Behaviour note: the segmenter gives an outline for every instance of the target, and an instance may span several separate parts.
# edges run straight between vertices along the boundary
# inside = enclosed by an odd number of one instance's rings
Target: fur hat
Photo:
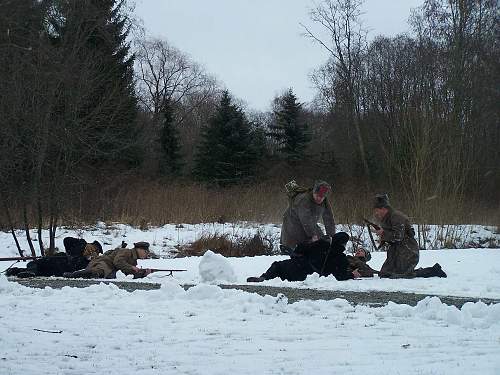
[[[364,258],[365,262],[366,262],[370,261],[372,256],[371,255],[370,251],[367,250],[363,248],[360,248],[360,250],[363,250],[365,254]]]
[[[102,254],[102,248],[100,249],[101,251],[99,251],[99,248],[93,243],[88,243],[84,246],[86,247],[83,249],[82,255],[88,259],[91,260],[98,257],[101,252]]]
[[[324,181],[318,180],[319,181],[315,181],[313,188],[313,193],[315,193],[321,197],[324,197],[328,192],[332,190],[331,185]]]
[[[98,252],[102,254],[103,253],[103,249],[101,244],[96,240],[91,243],[97,248]]]
[[[150,246],[149,242],[141,241],[140,242],[134,243],[134,247],[137,248],[141,248],[149,251],[149,246]]]
[[[375,196],[374,201],[373,207],[376,208],[386,208],[390,207],[390,205],[388,195],[384,193],[385,194],[379,194]]]

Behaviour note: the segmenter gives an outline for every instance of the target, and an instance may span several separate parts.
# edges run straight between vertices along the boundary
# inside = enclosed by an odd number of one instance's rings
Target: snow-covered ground
[[[204,257],[154,259],[141,261],[143,267],[188,269],[169,278],[157,272],[144,280],[163,284],[160,290],[127,292],[112,285],[97,285],[82,289],[65,287],[61,290],[28,288],[8,281],[0,275],[0,374],[318,374],[500,374],[500,304],[467,303],[461,309],[443,304],[435,297],[425,299],[414,307],[390,303],[383,307],[352,306],[344,300],[288,302],[284,296],[272,297],[219,288],[216,283],[245,283],[246,277],[261,274],[273,261],[286,258],[282,256],[226,258],[209,253]],[[430,266],[438,261],[449,276],[445,279],[386,280],[377,278],[339,282],[334,279],[311,276],[304,282],[265,281],[269,285],[362,291],[373,290],[400,291],[500,299],[500,249],[422,250],[420,266]],[[130,244],[142,240],[150,241],[155,252],[166,256],[175,244],[193,241],[204,231],[242,235],[255,232],[256,226],[206,225],[176,227],[172,225],[143,231],[120,225],[111,228],[101,225],[86,230],[74,231],[63,229],[58,232],[57,244],[61,249],[63,237],[76,234],[90,241],[96,239],[105,244],[104,249],[116,247],[124,240]],[[17,256],[17,251],[9,234],[0,232],[0,256]],[[385,253],[374,253],[371,266],[378,269],[385,258]],[[276,236],[280,227],[260,225],[260,229]],[[186,292],[178,285],[184,283],[198,284]],[[13,262],[0,262],[0,272]]]

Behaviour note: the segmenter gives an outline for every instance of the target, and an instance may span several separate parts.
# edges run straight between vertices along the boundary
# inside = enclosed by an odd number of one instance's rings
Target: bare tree
[[[337,111],[344,110],[346,119],[350,127],[355,129],[359,154],[363,167],[368,189],[370,175],[365,146],[365,142],[360,128],[361,114],[360,90],[361,62],[363,53],[366,48],[366,33],[363,29],[360,20],[362,0],[325,0],[310,12],[311,20],[321,27],[321,31],[328,33],[328,39],[318,36],[320,32],[315,32],[309,27],[304,25],[305,35],[321,45],[330,55],[329,60],[323,68],[319,70],[314,81],[318,84],[320,91],[330,104],[335,106]]]
[[[172,107],[177,107],[181,104],[189,105],[191,109],[200,105],[214,94],[216,87],[216,83],[214,79],[204,72],[202,68],[166,41],[158,39],[139,39],[135,41],[136,59],[136,69],[137,87],[141,104],[150,112],[156,121],[164,104],[168,102]],[[182,122],[182,118],[177,121]]]

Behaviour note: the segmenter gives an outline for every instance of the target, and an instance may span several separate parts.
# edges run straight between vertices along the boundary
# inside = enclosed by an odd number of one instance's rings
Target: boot
[[[85,270],[81,270],[73,272],[65,272],[63,273],[63,277],[68,278],[91,278],[94,276],[92,272],[84,269]]]
[[[15,276],[19,273],[27,270],[24,268],[15,267],[11,267],[5,271],[6,276]]]
[[[261,276],[259,277],[249,277],[247,278],[247,282],[261,282],[265,281],[265,278]]]
[[[440,277],[443,278],[447,278],[447,274],[444,272],[439,264],[440,263],[436,263],[432,268],[434,271],[434,276]]]

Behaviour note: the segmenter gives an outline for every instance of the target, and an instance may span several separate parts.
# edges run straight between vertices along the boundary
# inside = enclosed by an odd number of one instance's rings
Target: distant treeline
[[[50,227],[54,235],[58,225],[71,221],[126,220],[135,223],[216,220],[278,220],[286,201],[279,195],[283,184],[292,178],[305,185],[320,177],[333,183],[334,196],[343,198],[336,206],[346,220],[357,220],[356,215],[374,192],[387,192],[418,221],[424,220],[499,223],[500,202],[500,85],[499,6],[496,0],[428,0],[410,15],[411,33],[390,38],[381,36],[368,40],[360,18],[361,0],[323,0],[310,12],[310,25],[303,25],[305,35],[329,52],[329,59],[310,76],[319,93],[313,103],[302,103],[290,87],[274,99],[269,112],[251,112],[204,69],[166,41],[152,38],[134,22],[133,11],[125,0],[14,0],[0,2],[0,189],[2,209],[1,227]],[[54,246],[53,235],[49,245],[39,241],[40,249]],[[225,205],[224,197],[231,197],[231,205]],[[216,195],[218,204],[208,203]]]

